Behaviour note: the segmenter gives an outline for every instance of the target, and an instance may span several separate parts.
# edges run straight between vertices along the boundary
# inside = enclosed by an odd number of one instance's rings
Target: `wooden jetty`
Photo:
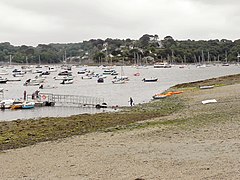
[[[31,94],[27,96],[28,100],[31,99],[39,100],[38,101],[47,103],[48,106],[58,105],[63,106],[69,106],[88,107],[97,107],[100,105],[104,104],[104,98],[100,98],[88,96],[69,95],[65,95],[48,93],[39,93],[39,95],[38,96],[33,98]]]

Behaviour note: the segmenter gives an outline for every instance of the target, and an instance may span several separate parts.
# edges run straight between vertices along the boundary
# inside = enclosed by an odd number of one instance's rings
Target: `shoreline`
[[[101,114],[100,122],[106,126],[95,126],[91,131],[80,134],[74,134],[66,138],[58,136],[58,138],[39,143],[35,141],[34,145],[25,144],[26,147],[6,150],[0,152],[0,158],[1,162],[0,167],[2,171],[0,179],[136,179],[138,178],[147,179],[237,179],[240,175],[239,170],[240,118],[240,113],[239,109],[240,101],[240,75],[234,75],[234,78],[227,76],[221,79],[221,84],[211,89],[202,90],[198,89],[202,82],[191,84],[177,89],[174,87],[168,90],[183,90],[184,93],[164,99],[143,105],[135,109],[126,110],[115,116]],[[74,128],[67,117],[66,121],[56,121],[58,123],[69,122],[62,127],[70,131]],[[208,99],[217,99],[216,103],[203,105],[201,101]],[[29,130],[26,138],[32,138],[33,141],[35,136]],[[36,128],[32,121],[26,121],[28,126],[32,128]],[[78,120],[79,116],[72,116],[71,118],[79,123],[84,119]],[[115,123],[108,127],[107,121],[114,121]],[[20,124],[14,124],[15,128],[21,128]],[[46,126],[45,121],[40,121],[39,123]],[[85,131],[89,122],[85,122]],[[43,127],[41,133],[47,133]],[[96,121],[100,117],[93,116]],[[55,136],[59,135],[54,130]],[[230,84],[225,86],[224,82]],[[156,113],[154,117],[151,113]],[[87,114],[84,118],[89,118]],[[23,128],[20,132],[25,131]],[[215,82],[219,82],[217,78]]]
[[[35,144],[39,142],[50,141],[83,134],[100,131],[105,131],[109,128],[114,128],[119,129],[119,126],[126,126],[133,123],[166,116],[176,113],[183,109],[185,105],[179,97],[180,96],[176,96],[158,100],[153,100],[147,103],[137,105],[133,107],[125,108],[117,112],[107,112],[95,114],[84,114],[74,115],[67,117],[49,117],[37,119],[20,120],[6,121],[0,122],[0,129],[1,133],[0,140],[0,150],[12,149]],[[168,89],[167,91],[181,90],[186,91],[184,90],[190,91],[194,88],[197,88],[201,85],[211,85],[215,84],[216,87],[233,84],[240,83],[240,74],[225,76],[200,81],[185,83],[176,85]]]

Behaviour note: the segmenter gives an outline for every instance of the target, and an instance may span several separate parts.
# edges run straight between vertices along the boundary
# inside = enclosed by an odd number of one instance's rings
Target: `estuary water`
[[[44,85],[57,87],[53,89],[43,89],[39,92],[58,94],[71,95],[90,96],[104,98],[105,102],[110,106],[129,106],[129,98],[132,97],[135,104],[144,103],[149,102],[154,94],[163,92],[165,90],[174,85],[182,83],[189,82],[227,75],[236,74],[240,73],[240,67],[235,65],[231,65],[227,67],[221,66],[212,66],[204,68],[197,68],[193,65],[183,68],[179,68],[179,66],[174,66],[171,68],[153,68],[153,66],[143,67],[138,68],[127,66],[122,67],[116,66],[112,68],[123,75],[128,76],[130,80],[124,84],[112,84],[113,76],[109,75],[105,80],[104,83],[97,83],[97,78],[87,79],[82,79],[80,75],[76,73],[83,68],[85,68],[90,71],[101,74],[104,70],[100,67],[73,67],[72,70],[74,78],[74,83],[67,85],[61,85],[60,82],[54,79],[61,70],[60,67],[56,67],[58,72],[52,72],[46,79]],[[85,108],[71,107],[57,107],[40,107],[29,110],[6,110],[0,111],[0,121],[6,121],[18,119],[25,119],[45,117],[63,117],[77,114],[90,113],[97,113],[106,111],[106,109]],[[27,73],[21,79],[21,81],[15,82],[7,82],[7,84],[0,84],[0,88],[4,88],[4,99],[23,98],[23,93],[25,90],[29,94],[31,94],[37,90],[39,86],[23,86],[24,82],[29,78],[33,79],[37,74]],[[150,78],[154,77],[158,78],[158,82],[146,83],[141,80],[144,78]],[[9,73],[9,75],[0,75],[5,78],[13,78],[11,73],[13,69],[6,69]],[[134,76],[135,73],[139,73],[141,76]],[[47,69],[47,67],[43,67],[42,70]],[[20,68],[19,66],[14,68]]]

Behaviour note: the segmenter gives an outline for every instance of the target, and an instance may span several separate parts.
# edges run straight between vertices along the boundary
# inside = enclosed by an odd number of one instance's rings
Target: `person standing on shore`
[[[129,102],[131,107],[132,105],[133,107],[133,100],[131,96]]]
[[[26,91],[24,91],[24,100],[26,100]]]

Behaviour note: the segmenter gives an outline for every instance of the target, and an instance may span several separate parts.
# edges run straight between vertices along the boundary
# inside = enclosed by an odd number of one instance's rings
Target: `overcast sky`
[[[229,39],[234,40],[239,39],[240,27],[240,0],[0,0],[0,42],[9,42],[15,45],[31,45],[35,46],[41,43],[47,44],[52,42],[61,43],[80,42],[94,38],[106,39],[107,37],[124,39],[127,38],[138,39],[144,34],[157,34],[161,40],[166,36],[170,35],[175,39],[181,40],[188,39]]]

